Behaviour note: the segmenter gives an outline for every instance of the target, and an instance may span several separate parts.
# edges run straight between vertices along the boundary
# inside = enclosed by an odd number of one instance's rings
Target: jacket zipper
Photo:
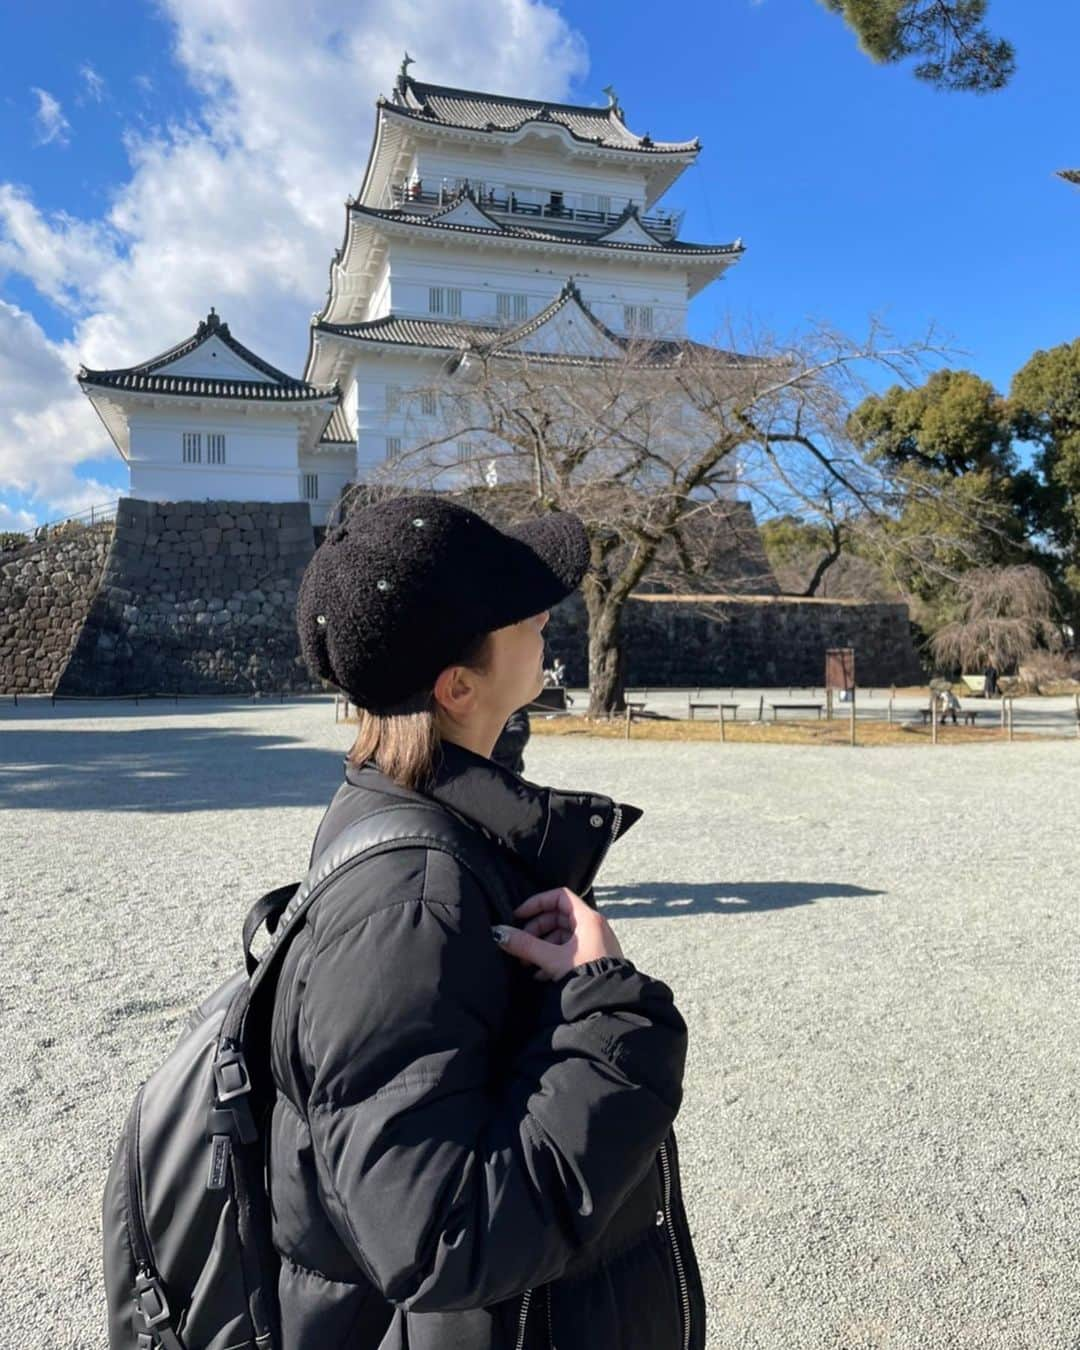
[[[683,1313],[683,1350],[689,1350],[690,1340],[690,1304],[687,1281],[671,1214],[671,1176],[666,1142],[660,1146],[660,1154],[664,1191],[664,1211],[665,1223],[671,1243],[675,1262]]]
[[[533,1293],[533,1289],[528,1289],[524,1293],[519,1314],[519,1326],[515,1350],[523,1350],[525,1338],[526,1326],[529,1307]]]
[[[534,1290],[528,1289],[523,1295],[519,1318],[518,1338],[514,1350],[523,1350],[528,1313]],[[548,1350],[553,1350],[553,1339],[551,1321],[551,1301],[550,1284],[545,1289],[545,1296],[547,1318],[548,1338],[547,1342]]]

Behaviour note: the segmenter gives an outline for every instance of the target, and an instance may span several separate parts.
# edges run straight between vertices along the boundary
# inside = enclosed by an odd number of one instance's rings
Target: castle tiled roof
[[[200,322],[194,334],[148,361],[126,368],[95,370],[82,366],[77,377],[81,387],[107,388],[133,392],[271,402],[307,402],[339,397],[339,387],[313,385],[290,376],[266,362],[232,336],[226,323],[212,309],[206,319]],[[162,372],[162,368],[193,352],[212,337],[217,338],[237,356],[267,378],[263,380],[226,376],[220,377]]]
[[[485,132],[513,132],[529,122],[548,121],[562,126],[578,141],[597,144],[605,148],[657,154],[684,154],[697,152],[701,145],[697,139],[683,142],[654,142],[648,134],[639,135],[629,131],[622,118],[622,111],[612,95],[610,106],[602,108],[533,100],[466,90],[420,82],[406,76],[398,81],[393,101],[384,105],[396,112],[438,125]]]
[[[575,248],[586,247],[612,252],[625,252],[658,256],[719,256],[740,254],[745,251],[741,241],[714,245],[692,243],[656,241],[654,245],[633,241],[610,241],[582,231],[539,229],[517,225],[503,225],[493,220],[491,229],[475,224],[457,223],[434,216],[394,209],[374,208],[352,202],[348,209],[357,215],[373,219],[437,230],[476,236],[568,245]]]
[[[338,444],[355,446],[356,437],[349,424],[340,402],[335,408],[320,439],[320,444]]]
[[[391,314],[378,319],[348,324],[321,322],[314,325],[314,332],[365,342],[460,352],[471,350],[490,355],[521,356],[512,347],[532,335],[567,305],[576,304],[595,328],[612,344],[625,349],[642,346],[640,338],[633,342],[608,328],[585,305],[575,284],[571,280],[563,288],[558,297],[533,317],[512,329]],[[659,366],[675,365],[696,354],[733,365],[745,363],[753,359],[686,339],[658,339],[648,344],[648,358]],[[571,364],[591,363],[602,358],[567,352],[528,352],[523,353],[531,361]]]

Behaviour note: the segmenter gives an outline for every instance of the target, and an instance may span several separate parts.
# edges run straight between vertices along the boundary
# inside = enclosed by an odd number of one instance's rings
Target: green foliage
[[[918,623],[930,634],[959,617],[961,599],[957,581],[970,569],[999,567],[1030,559],[1025,538],[1030,534],[1033,488],[1030,474],[1017,472],[1010,407],[990,384],[969,371],[937,371],[916,389],[897,386],[865,400],[849,418],[848,433],[868,459],[891,467],[896,487],[896,510],[875,535],[883,563],[913,602]]]
[[[1015,72],[1015,54],[1010,42],[992,36],[983,24],[988,0],[821,0],[829,10],[842,16],[858,37],[861,48],[877,62],[893,64],[911,57],[919,58],[914,73],[920,79],[942,89],[982,93],[1002,88]]]
[[[995,476],[1013,473],[1016,459],[1011,448],[1012,429],[1008,404],[989,383],[968,371],[942,370],[931,375],[923,385],[912,389],[895,385],[882,396],[870,396],[856,409],[847,428],[855,443],[875,461],[884,458],[896,466],[911,463],[955,477],[975,471],[986,471]]]
[[[1013,423],[1016,435],[1039,446],[1036,461],[1042,480],[1033,495],[1044,528],[1064,557],[1066,578],[1072,590],[1080,592],[1080,338],[1049,350],[1036,352],[1014,378],[1010,389]]]
[[[770,563],[774,569],[799,565],[808,553],[818,552],[828,548],[830,540],[827,528],[822,524],[805,522],[796,516],[788,514],[763,521],[759,528],[763,543]]]

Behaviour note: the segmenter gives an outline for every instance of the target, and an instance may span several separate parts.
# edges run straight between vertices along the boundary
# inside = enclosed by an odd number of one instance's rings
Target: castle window
[[[636,333],[647,333],[653,331],[653,306],[641,305],[624,305],[624,327],[627,332]]]
[[[225,435],[221,433],[210,433],[207,437],[207,462],[211,464],[225,464]]]
[[[402,442],[400,437],[388,437],[386,440],[386,457],[387,461],[391,461],[395,460],[401,455],[402,447]]]
[[[424,416],[432,417],[436,415],[437,411],[437,397],[434,391],[422,391],[420,399],[421,411]]]
[[[480,448],[475,442],[469,441],[462,441],[457,443],[457,458],[459,463],[466,464],[471,463],[479,457],[480,453]]]
[[[461,313],[461,307],[462,293],[460,288],[440,287],[430,287],[429,292],[429,313],[451,317],[458,317]]]
[[[182,458],[184,463],[201,463],[202,457],[202,433],[186,432],[182,434]]]
[[[497,293],[497,316],[500,321],[524,321],[528,316],[528,298],[526,294],[512,293]]]
[[[302,494],[303,498],[309,501],[316,501],[318,498],[318,475],[314,473],[306,473],[302,475]]]

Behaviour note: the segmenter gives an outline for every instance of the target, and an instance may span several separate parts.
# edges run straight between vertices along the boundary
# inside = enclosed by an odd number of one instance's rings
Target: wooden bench
[[[688,710],[689,720],[694,720],[696,711],[707,710],[716,711],[722,715],[726,713],[731,715],[732,720],[737,720],[737,714],[740,704],[733,702],[721,702],[703,701],[698,697],[688,698]]]
[[[990,716],[995,718],[999,715],[991,710],[968,709],[961,706],[957,711],[958,719],[962,719],[966,725],[973,726],[980,717]],[[932,711],[930,707],[919,708],[923,726],[930,722]],[[945,721],[952,714],[946,713],[939,713],[938,725],[943,725]]]
[[[788,702],[786,703],[770,703],[774,716],[775,721],[780,710],[803,712],[816,711],[819,721],[825,708],[824,703],[814,702],[807,703],[797,702]]]

